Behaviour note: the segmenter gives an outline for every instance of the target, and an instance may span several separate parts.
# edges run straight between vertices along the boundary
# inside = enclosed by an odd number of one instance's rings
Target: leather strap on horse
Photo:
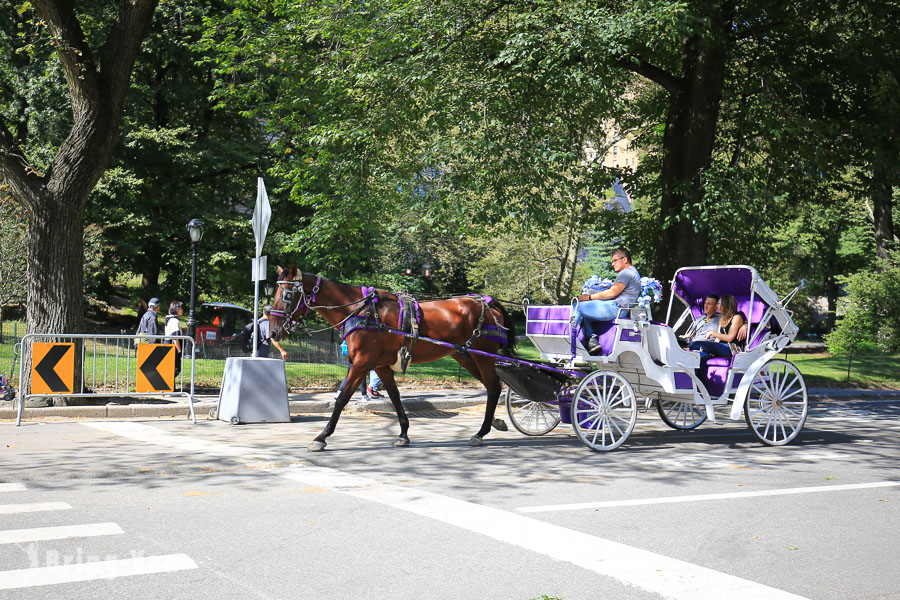
[[[473,295],[472,297],[477,298],[481,305],[482,310],[479,316],[478,324],[475,330],[474,329],[469,339],[465,344],[466,349],[471,348],[473,342],[483,334],[483,327],[485,319],[485,314],[488,310],[487,303],[482,295]],[[495,324],[497,324],[496,317],[491,310],[491,315],[493,316]]]
[[[401,347],[398,353],[398,360],[395,366],[399,366],[399,371],[405,374],[411,360],[414,346],[419,336],[419,326],[418,303],[415,298],[407,294],[401,293],[396,294],[400,308],[400,315],[398,324],[398,328],[405,333],[411,334],[405,338]]]

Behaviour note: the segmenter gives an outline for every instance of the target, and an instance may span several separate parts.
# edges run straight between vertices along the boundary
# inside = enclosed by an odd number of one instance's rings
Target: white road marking
[[[123,530],[116,523],[97,523],[89,524],[35,528],[0,531],[0,544],[21,543],[82,537],[90,537],[123,534]]]
[[[236,446],[193,438],[178,434],[174,434],[135,422],[111,422],[81,422],[82,425],[102,431],[148,443],[170,447],[175,447],[190,453],[203,453],[244,459],[273,458],[275,454],[252,447]]]
[[[759,599],[782,600],[803,598],[790,593],[683,561],[498,509],[451,498],[429,492],[382,483],[372,479],[322,467],[293,467],[282,472],[285,477],[318,487],[326,488],[440,521],[559,560],[565,561],[590,571],[669,598],[681,600]]]
[[[0,515],[5,514],[14,514],[30,512],[35,512],[59,510],[65,510],[73,508],[69,504],[61,502],[46,502],[42,503],[14,504],[8,504],[0,505]]]
[[[25,485],[20,483],[0,483],[0,493],[5,492],[12,492],[25,491],[26,489]]]
[[[765,490],[746,492],[736,492],[683,496],[661,497],[638,499],[579,503],[540,506],[520,507],[515,510],[524,513],[532,513],[621,507],[717,500],[721,500],[799,494],[842,491],[900,486],[900,482],[889,481],[881,482],[811,487]]]
[[[803,600],[801,596],[669,557],[565,528],[511,512],[460,500],[421,490],[382,483],[373,479],[322,467],[293,467],[275,471],[284,477],[396,508],[459,527],[561,561],[565,561],[600,575],[676,600]],[[221,448],[223,455],[246,458],[246,454],[225,444],[206,442],[185,436],[167,433],[153,427],[131,422],[82,423],[112,433],[182,451],[214,452]],[[250,455],[259,456],[259,452],[254,450]]]
[[[0,590],[50,585],[138,575],[159,573],[198,568],[197,564],[185,554],[173,554],[157,556],[42,567],[4,571],[0,571]]]

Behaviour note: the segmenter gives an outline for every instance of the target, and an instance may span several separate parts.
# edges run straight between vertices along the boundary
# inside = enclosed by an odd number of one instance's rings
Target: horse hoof
[[[393,443],[394,448],[395,447],[406,447],[410,446],[410,440],[407,438],[400,438],[398,437]]]
[[[469,439],[468,444],[469,446],[478,447],[483,446],[483,439],[477,436],[474,436]]]
[[[492,423],[493,428],[499,431],[503,431],[504,432],[509,430],[504,420],[499,418],[495,418]]]
[[[312,441],[308,446],[308,451],[313,452],[319,452],[324,450],[326,446],[326,443],[321,441]]]

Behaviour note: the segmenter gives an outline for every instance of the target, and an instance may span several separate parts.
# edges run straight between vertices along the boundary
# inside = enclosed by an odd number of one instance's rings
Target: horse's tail
[[[506,355],[512,357],[516,356],[515,348],[516,344],[516,334],[514,321],[500,302],[493,298],[489,304],[490,307],[498,310],[501,314],[503,318],[503,324],[506,329],[507,335],[507,343],[505,347],[501,349],[501,352]]]

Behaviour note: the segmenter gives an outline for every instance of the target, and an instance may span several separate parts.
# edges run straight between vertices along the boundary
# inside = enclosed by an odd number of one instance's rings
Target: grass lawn
[[[826,353],[820,354],[788,354],[786,358],[801,370],[808,387],[883,389],[900,389],[900,354],[853,355],[852,360],[845,356],[836,356]],[[848,380],[848,362],[850,367]]]
[[[900,389],[900,354],[866,354],[849,357],[821,353],[778,355],[796,364],[803,374],[809,387],[835,388]],[[481,385],[449,356],[433,363],[412,365],[406,374],[396,374],[397,384],[429,387],[481,386]],[[346,373],[346,366],[331,364],[288,362],[286,366],[289,386],[294,389],[321,390],[335,389]],[[19,364],[13,362],[13,350],[16,332],[20,337],[25,328],[23,323],[3,322],[4,336],[0,348],[0,373],[6,374],[17,385]],[[134,384],[134,360],[126,367],[124,358],[109,358],[107,365],[97,367],[96,379],[93,383],[90,353],[86,357],[87,384],[93,386],[95,382],[102,385],[102,369],[107,368],[111,379],[116,378],[124,383],[126,368],[130,375],[132,389]],[[198,387],[218,387],[221,383],[225,360],[197,359],[195,383]],[[518,357],[528,360],[539,360],[539,353],[529,340],[519,340],[517,344]],[[185,361],[185,369],[189,374],[190,364]],[[114,375],[118,361],[118,377]],[[848,361],[851,365],[848,380]]]

